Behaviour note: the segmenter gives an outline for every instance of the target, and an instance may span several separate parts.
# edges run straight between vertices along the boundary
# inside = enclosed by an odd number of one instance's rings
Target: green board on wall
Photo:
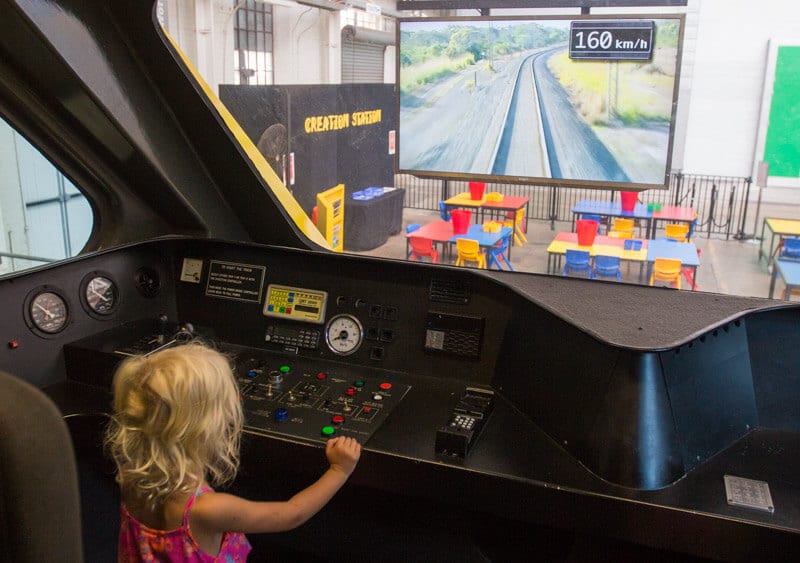
[[[775,177],[800,177],[800,46],[780,46],[778,50],[767,134],[763,160],[769,163],[769,175]]]

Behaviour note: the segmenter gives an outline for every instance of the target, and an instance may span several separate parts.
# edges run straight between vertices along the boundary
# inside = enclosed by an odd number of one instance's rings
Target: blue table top
[[[609,216],[628,217],[640,219],[650,219],[653,214],[647,209],[647,205],[643,204],[636,204],[633,211],[622,211],[620,202],[599,201],[591,200],[580,200],[572,210],[573,213],[584,214],[596,214]]]
[[[700,262],[698,257],[696,245],[693,243],[685,243],[662,239],[654,239],[648,241],[647,254],[647,262],[654,262],[656,258],[664,258],[679,259],[684,266],[699,266]]]
[[[462,238],[477,240],[480,246],[494,246],[497,242],[501,240],[504,235],[510,235],[513,230],[509,227],[502,227],[499,232],[488,232],[483,230],[483,225],[479,224],[470,225],[466,234],[461,234],[455,235],[448,240],[454,243],[457,239]]]
[[[794,260],[776,259],[775,264],[781,276],[786,284],[790,286],[800,285],[800,261]]]

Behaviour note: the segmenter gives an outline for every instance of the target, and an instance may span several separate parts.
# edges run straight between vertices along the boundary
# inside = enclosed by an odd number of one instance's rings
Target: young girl
[[[251,548],[243,533],[278,532],[298,527],[320,510],[344,484],[359,459],[361,446],[355,439],[347,437],[332,438],[325,446],[330,467],[320,479],[285,502],[255,502],[211,490],[209,483],[217,486],[232,482],[238,469],[243,416],[238,389],[227,358],[220,353],[202,344],[190,343],[157,352],[151,355],[128,358],[119,367],[114,377],[114,414],[106,436],[106,444],[116,463],[122,498],[118,561],[123,562],[156,561],[183,562],[244,561]]]

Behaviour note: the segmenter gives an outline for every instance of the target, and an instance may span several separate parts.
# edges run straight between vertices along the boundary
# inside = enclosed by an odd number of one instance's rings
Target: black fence
[[[642,203],[657,203],[692,207],[697,214],[696,235],[748,238],[754,235],[755,227],[746,223],[754,220],[753,212],[748,209],[752,180],[748,177],[718,176],[687,174],[676,171],[671,173],[669,188],[664,190],[654,189],[641,192],[638,199]],[[618,201],[619,197],[616,191],[543,185],[517,184],[487,184],[486,191],[496,191],[509,195],[529,197],[528,215],[530,220],[550,221],[552,229],[557,221],[572,222],[572,208],[582,199]],[[395,186],[405,188],[405,207],[438,211],[439,202],[459,193],[468,191],[468,181],[460,181],[420,178],[408,175],[395,175]]]

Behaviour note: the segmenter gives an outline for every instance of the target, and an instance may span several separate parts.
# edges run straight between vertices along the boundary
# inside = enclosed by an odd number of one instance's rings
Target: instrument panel
[[[234,359],[251,440],[287,458],[336,435],[356,435],[369,451],[357,480],[403,493],[419,491],[453,505],[480,506],[491,514],[506,514],[509,498],[521,499],[514,506],[555,506],[561,515],[584,511],[584,495],[603,505],[596,510],[624,521],[662,519],[665,542],[682,541],[670,533],[689,521],[709,535],[724,528],[757,543],[776,530],[800,530],[788,506],[798,498],[781,472],[797,449],[791,433],[770,433],[758,428],[758,419],[782,423],[771,411],[758,412],[753,393],[768,405],[784,404],[794,396],[773,383],[783,375],[769,371],[776,344],[796,338],[794,310],[771,310],[759,314],[788,320],[771,324],[752,314],[747,323],[733,321],[687,347],[643,352],[615,345],[582,331],[514,288],[510,289],[482,272],[384,261],[378,276],[373,259],[198,239],[165,239],[91,255],[0,282],[0,307],[22,312],[3,322],[7,345],[0,350],[1,370],[29,374],[41,388],[51,386],[64,413],[107,412],[107,390],[116,365],[126,354],[147,352],[196,335],[221,347]],[[723,475],[768,482],[776,511],[765,515],[725,503]],[[630,448],[627,438],[637,432],[661,437]],[[723,411],[693,402],[713,393]],[[778,459],[766,461],[757,444],[770,445]],[[640,396],[649,396],[650,416],[641,418]],[[768,325],[757,345],[748,346],[755,332]],[[696,432],[694,428],[716,426],[724,433]],[[559,284],[560,294],[586,283]],[[391,470],[392,482],[371,482]],[[641,393],[629,393],[631,382],[639,382]],[[279,308],[274,316],[264,312],[268,303]],[[534,287],[539,278],[520,278]],[[776,341],[775,326],[786,328]],[[475,407],[489,399],[491,408]]]

